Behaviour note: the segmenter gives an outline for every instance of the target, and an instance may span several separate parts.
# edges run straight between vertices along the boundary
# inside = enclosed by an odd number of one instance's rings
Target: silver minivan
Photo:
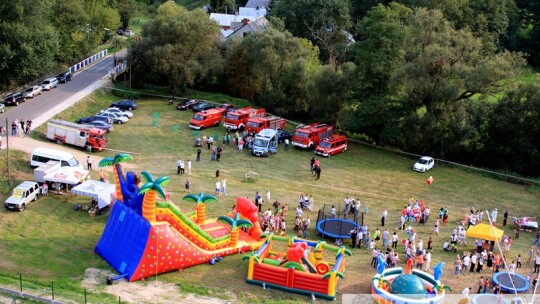
[[[50,77],[52,78],[45,79],[40,85],[43,89],[44,90],[50,90],[58,86],[58,81],[56,77]]]

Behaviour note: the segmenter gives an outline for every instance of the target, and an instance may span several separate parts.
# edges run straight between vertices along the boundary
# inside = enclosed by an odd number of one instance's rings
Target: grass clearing
[[[400,210],[406,205],[410,195],[423,200],[432,208],[432,218],[442,206],[449,206],[449,225],[441,227],[441,234],[434,237],[433,265],[440,261],[446,261],[443,282],[459,292],[466,284],[476,284],[477,275],[466,275],[457,279],[452,273],[454,254],[442,252],[442,245],[469,207],[491,210],[498,207],[500,224],[505,209],[509,209],[511,216],[536,216],[540,214],[540,191],[533,189],[488,178],[451,167],[439,166],[427,174],[414,173],[411,169],[413,163],[410,159],[352,143],[346,153],[321,160],[322,173],[320,181],[315,181],[309,170],[310,152],[291,149],[286,153],[281,145],[278,154],[265,158],[257,158],[226,145],[220,162],[210,161],[210,152],[204,148],[201,162],[195,162],[196,150],[193,146],[194,132],[186,126],[193,113],[179,111],[162,100],[138,100],[140,107],[126,125],[115,125],[115,130],[109,136],[109,148],[139,153],[132,165],[136,171],[148,170],[155,178],[166,175],[172,179],[166,188],[171,194],[172,201],[183,210],[191,210],[195,205],[181,200],[185,176],[176,175],[176,159],[193,160],[192,192],[212,193],[216,179],[214,173],[219,168],[222,178],[227,178],[229,195],[212,204],[207,204],[207,217],[214,218],[229,212],[238,196],[253,197],[256,191],[264,194],[270,189],[272,198],[288,204],[290,211],[287,220],[288,232],[292,234],[292,223],[298,195],[304,193],[314,197],[314,211],[309,215],[313,222],[307,238],[318,240],[314,227],[318,208],[326,203],[340,204],[347,195],[362,199],[362,208],[369,207],[369,212],[364,218],[372,231],[379,225],[382,211],[388,209],[387,227],[392,230],[397,227]],[[102,232],[107,216],[89,217],[86,213],[73,211],[73,204],[88,201],[84,198],[50,195],[29,206],[23,213],[0,210],[0,283],[17,278],[19,273],[45,286],[53,279],[57,288],[81,293],[80,283],[86,268],[111,269],[93,250]],[[247,303],[263,303],[306,302],[307,297],[245,284],[246,263],[241,260],[241,254],[227,257],[215,265],[205,264],[157,276],[158,281],[178,284],[184,292],[220,298],[230,298]],[[369,267],[371,255],[363,248],[353,250],[353,256],[347,260],[347,276],[340,286],[340,293],[370,293],[369,284],[375,270]],[[56,117],[72,121],[80,117],[94,114],[118,98],[106,91],[99,91]],[[514,241],[509,260],[519,253],[526,258],[528,245],[532,242],[533,233],[523,232],[518,240]],[[23,154],[18,153],[15,167],[20,180],[31,178],[31,171]],[[423,226],[412,224],[421,238],[427,241],[433,222]],[[199,135],[218,136],[220,144],[224,130],[222,126],[201,131]],[[247,171],[258,172],[261,178],[252,183],[243,182]],[[93,293],[104,299],[113,299],[98,287]],[[5,169],[5,151],[0,151],[0,170]],[[153,114],[159,113],[158,126],[152,126]],[[431,174],[435,182],[429,187],[424,180]],[[509,236],[514,236],[511,226],[503,227]],[[99,156],[113,156],[114,152],[104,151]],[[406,237],[405,232],[399,232],[400,239]],[[44,125],[36,131],[44,132]],[[403,255],[403,246],[397,249]],[[471,250],[471,246],[459,250]]]

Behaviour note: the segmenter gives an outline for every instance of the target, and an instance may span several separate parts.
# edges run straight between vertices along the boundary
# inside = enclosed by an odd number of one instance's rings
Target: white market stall
[[[80,168],[65,166],[58,169],[42,177],[44,180],[51,185],[53,189],[60,191],[64,189],[69,190],[69,188],[82,182],[88,178],[89,171]]]
[[[96,200],[98,204],[98,209],[102,210],[110,205],[115,199],[115,185],[109,183],[92,180],[88,180],[71,189],[71,192],[78,195],[82,195],[91,197]]]

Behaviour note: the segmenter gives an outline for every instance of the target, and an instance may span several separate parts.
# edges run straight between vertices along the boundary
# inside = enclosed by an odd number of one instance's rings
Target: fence
[[[18,277],[6,276],[0,275],[0,294],[8,295],[13,299],[11,303],[24,303],[17,299],[26,299],[39,302],[48,303],[54,303],[58,304],[63,303],[123,303],[120,296],[117,297],[109,294],[99,294],[91,292],[85,289],[74,290],[73,286],[65,287],[52,281],[48,284],[35,282],[26,280],[22,274],[19,274]],[[107,283],[103,282],[104,286]]]
[[[106,49],[102,51],[88,57],[79,62],[76,63],[70,67],[69,66],[70,73],[74,73],[79,70],[82,69],[88,65],[90,65],[95,62],[100,60],[108,55],[108,50]]]
[[[364,217],[364,213],[359,210],[355,210],[355,213],[349,214],[350,208],[342,208],[341,203],[337,205],[336,209],[334,205],[325,204],[322,209],[319,209],[316,224],[318,228],[320,222],[322,222],[321,227],[323,231],[326,231],[327,220],[332,218],[352,221],[359,226],[363,226]],[[350,226],[343,225],[344,221],[339,221],[340,226],[334,227],[335,233],[339,235],[347,235],[350,231]]]

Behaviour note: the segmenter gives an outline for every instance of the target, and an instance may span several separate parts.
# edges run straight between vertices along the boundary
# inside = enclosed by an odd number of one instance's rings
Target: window
[[[203,121],[205,117],[205,116],[199,114],[195,114],[193,118],[195,120],[199,121]]]
[[[226,118],[233,120],[237,120],[239,119],[239,115],[234,114],[230,113],[229,112],[226,116]]]
[[[303,132],[299,131],[296,131],[295,134],[295,136],[302,138],[309,138],[308,133]]]
[[[331,143],[326,141],[322,141],[320,144],[321,147],[324,148],[329,148],[331,147]]]
[[[74,167],[78,166],[79,164],[79,162],[74,158],[71,159],[67,161],[67,162],[69,166]]]

